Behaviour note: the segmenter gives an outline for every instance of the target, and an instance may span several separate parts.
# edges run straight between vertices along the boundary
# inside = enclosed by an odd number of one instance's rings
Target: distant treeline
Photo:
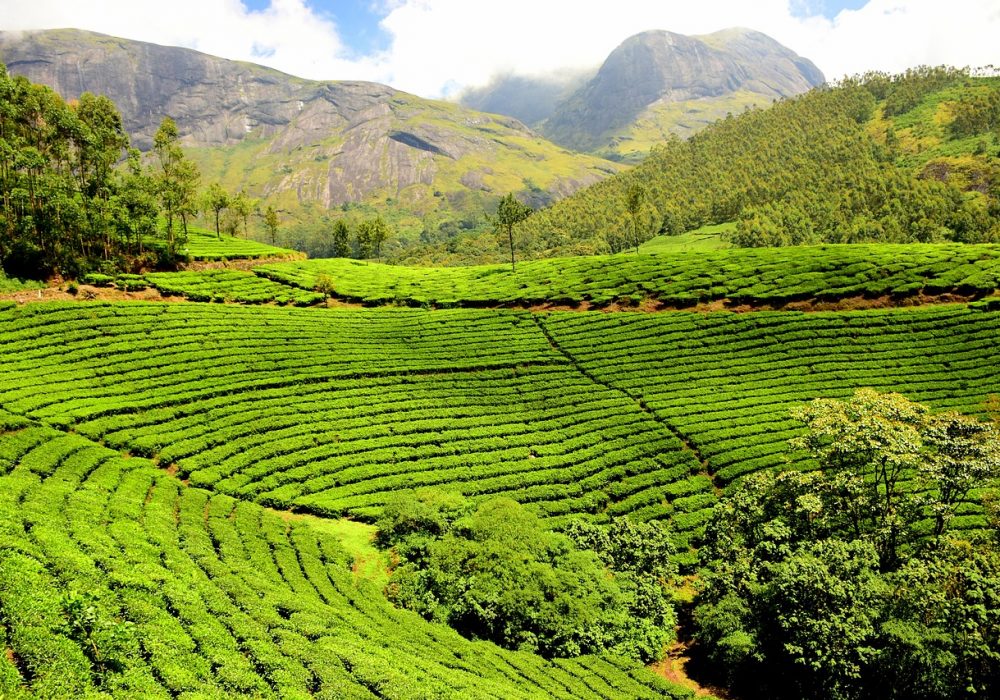
[[[739,224],[731,239],[740,246],[769,246],[814,243],[952,241],[983,242],[1000,240],[1000,162],[995,151],[1000,143],[1000,90],[995,81],[972,78],[966,71],[944,68],[919,68],[896,76],[872,72],[801,96],[723,119],[686,141],[675,138],[653,149],[648,159],[630,171],[594,185],[536,214],[519,227],[526,255],[611,252],[632,224],[629,194],[638,184],[644,191],[645,236],[680,233],[707,224],[735,221]],[[950,109],[954,119],[945,130],[949,139],[980,137],[975,146],[955,147],[956,155],[967,158],[962,167],[973,172],[964,183],[952,177],[950,167],[916,169],[905,165],[905,155],[892,127],[893,119],[914,109],[930,94],[956,86],[978,86],[984,88],[958,93]],[[874,127],[879,119],[889,124],[880,132]]]

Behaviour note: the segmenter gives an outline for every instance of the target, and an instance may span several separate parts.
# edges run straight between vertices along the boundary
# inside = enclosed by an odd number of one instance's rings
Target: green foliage
[[[229,195],[218,182],[212,182],[203,194],[203,201],[202,206],[207,211],[212,211],[214,215],[216,236],[221,240],[220,223],[220,215],[222,211],[230,207],[231,203]]]
[[[346,222],[339,218],[333,225],[332,234],[332,244],[331,257],[342,258],[350,257],[350,236],[349,229]]]
[[[850,535],[869,539],[877,550],[883,570],[896,569],[904,557],[904,547],[919,538],[918,524],[921,515],[930,515],[934,521],[934,536],[939,539],[954,516],[954,511],[974,487],[993,485],[1000,473],[1000,434],[993,426],[954,412],[930,414],[928,408],[896,394],[880,394],[869,389],[860,389],[847,401],[819,399],[792,412],[793,417],[808,426],[806,434],[792,440],[792,447],[808,450],[819,463],[830,483],[829,489],[841,496],[841,509],[850,522]],[[908,490],[902,488],[903,479],[911,480]]]
[[[6,697],[79,698],[264,697],[370,698],[376,695],[409,700],[431,697],[536,699],[686,697],[690,695],[626,659],[587,657],[557,662],[468,640],[387,604],[380,591],[355,573],[334,527],[316,519],[272,511],[254,503],[191,487],[148,460],[128,457],[84,438],[0,410],[0,645],[0,693]]]
[[[810,299],[831,300],[854,296],[875,297],[886,295],[902,298],[922,293],[988,294],[997,289],[1000,276],[1000,249],[994,246],[936,245],[911,244],[804,247],[758,250],[740,249],[675,251],[658,255],[581,257],[523,262],[515,274],[498,265],[451,268],[425,268],[360,264],[348,260],[320,259],[263,266],[256,269],[259,275],[313,290],[318,274],[325,274],[333,282],[340,298],[372,304],[401,301],[410,305],[436,304],[441,306],[526,305],[553,303],[605,306],[614,302],[632,304],[647,300],[680,307],[723,299],[733,306],[746,303],[779,304]]]
[[[655,230],[673,233],[730,221],[739,223],[732,240],[739,246],[769,246],[811,243],[903,242],[944,240],[985,241],[997,223],[997,194],[988,194],[987,215],[970,222],[960,211],[966,199],[962,191],[978,188],[926,175],[908,150],[919,152],[922,141],[907,138],[907,158],[902,158],[876,135],[885,118],[900,119],[924,100],[952,89],[961,80],[974,80],[958,70],[915,69],[899,76],[871,74],[819,89],[764,109],[754,109],[715,123],[686,141],[672,139],[652,148],[649,157],[635,168],[594,185],[541,211],[518,229],[526,241],[525,254],[535,256],[612,251],[622,249],[622,222],[629,221],[630,191],[644,188]],[[997,162],[993,155],[979,157],[986,164]],[[934,115],[925,115],[920,123],[935,121]]]
[[[371,258],[373,253],[376,258],[380,260],[382,245],[390,235],[390,228],[379,215],[371,219],[362,220],[358,225],[356,235],[356,241],[360,259]],[[335,228],[334,235],[341,235]]]
[[[1000,443],[994,427],[953,412],[936,414],[899,396],[860,390],[849,401],[817,400],[794,413],[809,426],[807,433],[792,443],[810,448],[823,471],[760,473],[748,478],[714,508],[700,555],[707,570],[694,614],[698,641],[729,683],[753,696],[846,698],[907,697],[948,698],[992,688],[1000,668],[1000,628],[987,600],[1000,599],[1000,556],[988,543],[969,544],[946,539],[952,520],[937,514],[951,513],[973,486],[994,486],[1000,467]],[[929,517],[936,527],[924,527]]]
[[[98,599],[90,592],[81,593],[72,590],[62,598],[62,608],[66,618],[67,636],[79,644],[90,661],[94,671],[100,681],[108,674],[122,671],[126,665],[123,657],[137,644],[134,635],[135,625],[128,621],[117,621],[109,618],[101,611]]]
[[[167,246],[168,254],[173,255],[176,251],[178,241],[174,229],[174,218],[180,217],[182,224],[182,244],[186,241],[188,234],[188,219],[198,213],[197,190],[200,174],[196,166],[186,158],[179,144],[179,133],[176,125],[170,117],[165,117],[154,136],[153,150],[156,154],[160,167],[156,177],[156,188],[166,220]]]
[[[108,260],[139,251],[139,241],[112,235],[121,229],[114,222],[127,220],[120,213],[129,210],[125,202],[131,198],[131,183],[116,171],[114,165],[124,156],[129,143],[120,116],[111,101],[85,92],[74,107],[66,104],[54,91],[19,77],[11,77],[0,64],[0,263],[8,271],[21,276],[39,277],[58,271],[69,276],[84,272],[100,259]]]
[[[266,209],[264,215],[264,222],[271,240],[272,244],[275,242],[279,225],[279,221],[277,213],[273,206],[269,205]]]
[[[649,570],[608,575],[599,554],[575,547],[571,538],[545,530],[534,515],[509,498],[483,501],[476,509],[454,495],[424,491],[413,494],[401,493],[380,522],[379,541],[394,545],[400,560],[387,588],[389,598],[429,619],[448,623],[466,637],[492,640],[507,648],[536,652],[546,656],[571,656],[608,651],[646,661],[658,659],[674,622],[673,613],[662,585]],[[656,529],[652,526],[625,528],[616,524],[612,538],[641,540],[641,533]],[[649,545],[652,550],[669,554],[661,536]],[[595,534],[579,529],[580,540]]]
[[[964,138],[983,134],[1000,128],[1000,88],[994,87],[975,95],[968,99],[956,102],[953,107],[954,116],[950,128],[953,135],[958,138]]]
[[[509,248],[511,265],[511,269],[515,270],[515,241],[514,230],[517,225],[528,218],[533,212],[532,208],[519,202],[512,193],[509,193],[499,201],[496,214],[490,219],[500,247],[506,244]]]
[[[262,258],[291,260],[305,258],[304,254],[294,250],[272,246],[266,243],[234,237],[224,233],[218,238],[214,232],[192,226],[189,230],[186,243],[177,252],[179,256],[188,261],[223,261],[243,259],[258,259]],[[149,247],[166,254],[165,243],[161,238],[148,243]]]
[[[322,301],[326,295],[279,284],[245,271],[218,269],[214,270],[188,271],[164,273],[147,273],[142,279],[165,295],[182,296],[192,301],[223,301],[250,304],[276,303],[282,305],[308,306]]]

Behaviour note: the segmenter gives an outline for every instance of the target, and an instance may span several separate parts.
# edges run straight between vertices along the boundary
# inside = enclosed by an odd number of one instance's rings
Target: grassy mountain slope
[[[387,215],[406,237],[423,231],[423,217],[434,230],[440,222],[476,218],[500,196],[512,190],[541,206],[621,169],[599,158],[572,153],[545,140],[515,119],[480,113],[451,103],[422,99],[380,84],[352,81],[310,81],[248,63],[230,61],[186,49],[161,46],[76,30],[0,33],[0,58],[12,73],[52,87],[68,100],[88,91],[109,96],[120,109],[134,144],[148,150],[161,119],[168,115],[178,123],[182,144],[202,170],[203,181],[220,180],[231,192],[241,188],[279,209],[285,222],[311,222],[352,207]]]
[[[970,137],[955,137],[952,114],[968,103],[970,94],[996,91],[999,79],[967,77],[955,72],[928,70],[897,77],[871,76],[722,120],[685,142],[674,140],[655,148],[649,159],[629,172],[593,186],[533,216],[521,226],[527,252],[536,255],[607,250],[613,239],[630,233],[625,192],[635,182],[647,192],[639,223],[645,234],[682,232],[706,224],[735,221],[744,246],[815,242],[901,241],[951,239],[966,241],[989,240],[1000,234],[1000,208],[998,204],[1000,140],[993,125]],[[897,125],[889,137],[886,119]]]

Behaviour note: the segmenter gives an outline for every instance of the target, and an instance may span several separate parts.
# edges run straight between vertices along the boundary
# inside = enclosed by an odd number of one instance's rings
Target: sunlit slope
[[[768,304],[815,298],[829,300],[855,296],[935,294],[958,292],[965,294],[988,294],[997,288],[1000,278],[1000,247],[987,245],[904,245],[860,244],[766,249],[682,250],[650,255],[623,254],[523,261],[512,272],[509,265],[428,268],[382,265],[344,259],[321,259],[272,264],[255,268],[258,275],[311,290],[323,286],[339,297],[372,304],[389,303],[456,305],[460,306],[591,303],[600,306],[613,302],[638,303],[648,300],[670,305],[687,305],[725,299],[739,303]]]
[[[0,641],[7,652],[0,657],[0,697],[287,698],[620,698],[673,696],[671,687],[639,666],[589,657],[551,663],[530,654],[503,651],[491,644],[468,642],[449,629],[389,606],[376,586],[351,572],[352,561],[328,530],[309,521],[191,486],[145,459],[125,457],[78,434],[66,433],[0,411]],[[85,593],[94,636],[85,638],[68,623],[67,603]]]
[[[626,513],[633,508],[628,494],[644,485],[656,484],[678,502],[652,504],[649,518],[700,507],[701,500],[688,497],[712,490],[709,478],[678,437],[625,394],[582,375],[562,353],[554,349],[530,313],[390,310],[361,312],[131,303],[120,305],[34,305],[5,312],[6,332],[0,355],[10,378],[0,390],[0,404],[123,450],[155,457],[163,467],[174,463],[191,484],[277,507],[293,507],[327,515],[374,516],[396,490],[426,485],[444,486],[477,497],[506,495],[528,504],[542,515]]]
[[[956,305],[891,311],[824,313],[607,314],[394,310],[340,312],[326,309],[128,303],[115,305],[39,304],[4,310],[0,359],[6,371],[0,406],[175,468],[192,484],[249,501],[329,515],[376,516],[394,492],[423,485],[443,486],[476,497],[507,495],[554,519],[576,514],[599,519],[619,515],[672,520],[681,543],[696,534],[719,489],[741,474],[787,464],[787,439],[797,432],[788,408],[820,396],[845,396],[858,386],[901,392],[916,400],[980,415],[1000,378],[994,347],[1000,313],[987,306]]]
[[[551,314],[542,322],[553,339],[587,373],[602,383],[625,391],[682,434],[710,468],[717,485],[723,487],[740,476],[764,469],[804,465],[804,455],[791,453],[786,442],[803,428],[789,417],[789,409],[817,397],[845,397],[859,387],[900,393],[938,409],[951,409],[982,416],[1000,384],[1000,363],[995,352],[1000,314],[980,306],[953,306],[901,310],[828,313],[762,312],[746,314]],[[982,526],[982,519],[975,515],[966,524]]]
[[[639,223],[647,234],[686,232],[704,225],[736,221],[746,246],[812,243],[901,242],[945,240],[972,242],[996,240],[1000,150],[995,114],[986,105],[1000,103],[999,78],[971,77],[956,71],[930,69],[901,76],[870,76],[832,88],[819,88],[799,97],[722,119],[685,141],[664,138],[636,168],[593,185],[537,213],[519,227],[534,256],[609,250],[615,239],[631,231],[627,191],[636,184],[646,192]]]

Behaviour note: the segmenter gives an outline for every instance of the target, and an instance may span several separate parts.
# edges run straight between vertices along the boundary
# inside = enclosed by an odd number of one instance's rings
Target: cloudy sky
[[[870,69],[897,71],[919,64],[968,66],[1000,65],[1000,0],[695,0],[502,0],[205,0],[0,0],[0,30],[76,27],[139,40],[193,48],[222,57],[258,62],[305,78],[374,80],[427,97],[455,96],[463,87],[484,84],[494,75],[509,72],[542,74],[562,69],[595,66],[626,37],[646,29],[664,29],[686,34],[708,33],[733,25],[763,31],[817,64],[830,79]]]

